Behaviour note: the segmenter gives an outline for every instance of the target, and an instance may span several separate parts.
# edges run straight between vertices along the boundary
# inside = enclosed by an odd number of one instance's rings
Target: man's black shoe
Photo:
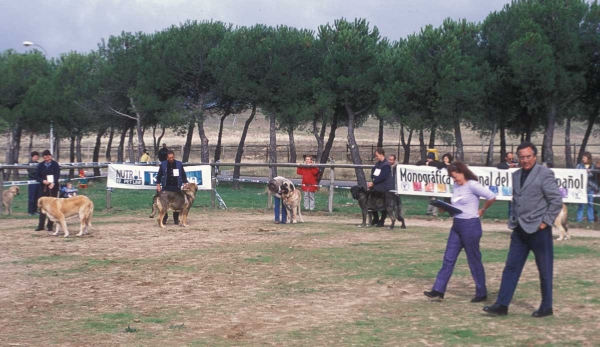
[[[34,230],[37,231],[42,231],[45,229],[42,227],[38,227]]]
[[[430,298],[436,298],[443,299],[444,297],[444,293],[439,292],[434,290],[430,291],[423,291],[424,295]]]
[[[479,297],[476,297],[471,300],[471,303],[477,303],[482,302],[487,300],[487,296],[483,296]]]
[[[380,221],[380,222],[374,225],[376,227],[384,227],[384,222]]]
[[[504,316],[502,315],[507,315],[508,311],[508,307],[503,305],[495,304],[491,306],[486,306],[482,309],[486,312],[493,315]]]
[[[532,317],[536,318],[540,318],[553,315],[553,310],[552,308],[548,308],[546,309],[539,309],[532,313]]]
[[[48,231],[52,232],[53,230],[53,228],[47,228],[47,232]]]

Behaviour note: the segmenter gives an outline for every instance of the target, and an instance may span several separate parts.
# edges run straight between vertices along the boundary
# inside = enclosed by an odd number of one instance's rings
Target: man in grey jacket
[[[513,206],[508,223],[508,227],[513,230],[508,254],[496,303],[491,306],[485,306],[483,310],[494,315],[506,315],[520,276],[530,251],[533,251],[540,278],[542,301],[539,309],[532,313],[532,317],[540,318],[553,315],[552,302],[553,253],[552,224],[562,208],[562,198],[559,192],[553,171],[541,165],[536,165],[537,148],[530,142],[524,142],[516,149],[521,169],[513,173]]]

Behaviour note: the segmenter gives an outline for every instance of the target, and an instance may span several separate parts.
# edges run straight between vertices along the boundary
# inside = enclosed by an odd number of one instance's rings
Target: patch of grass
[[[169,271],[176,272],[186,272],[191,273],[196,272],[198,271],[197,267],[193,266],[172,265],[171,265],[169,266],[168,266],[165,268]]]
[[[29,258],[23,260],[13,261],[13,263],[18,264],[49,264],[62,262],[75,260],[79,258],[78,256],[70,255],[51,255],[49,256],[41,256]]]
[[[133,323],[135,316],[130,312],[127,311],[123,312],[109,313],[101,314],[99,318],[93,319],[88,319],[84,322],[83,326],[88,329],[92,330],[96,332],[110,333],[114,333],[123,330],[131,324]]]
[[[263,263],[272,263],[273,261],[273,257],[269,256],[263,256],[259,255],[253,258],[249,258],[243,259],[247,262],[252,264]]]

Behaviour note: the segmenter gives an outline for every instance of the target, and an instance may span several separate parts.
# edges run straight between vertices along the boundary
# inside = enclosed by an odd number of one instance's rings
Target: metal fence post
[[[215,209],[216,208],[215,197],[215,191],[216,187],[215,183],[215,177],[211,177],[211,209]]]
[[[106,198],[106,209],[109,210],[111,209],[111,201],[112,189],[111,187],[107,187],[106,189],[107,193]]]
[[[329,213],[333,213],[333,204],[334,186],[334,182],[335,176],[334,167],[330,167],[330,177],[329,192],[328,209]],[[333,160],[331,160],[331,164],[334,164]]]

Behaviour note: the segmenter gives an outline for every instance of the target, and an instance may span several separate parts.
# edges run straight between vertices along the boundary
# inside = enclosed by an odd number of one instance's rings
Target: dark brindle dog
[[[179,225],[186,227],[188,226],[188,213],[195,199],[196,193],[198,189],[197,185],[194,183],[189,183],[182,188],[180,192],[166,191],[162,191],[153,198],[153,213],[158,212],[158,216],[157,220],[160,227],[162,228],[166,228],[163,223],[163,219],[168,211],[166,210],[171,210],[175,212],[181,212],[181,219]]]
[[[402,223],[401,228],[405,230],[405,221],[401,214],[401,202],[399,197],[392,192],[382,192],[371,190],[366,190],[362,187],[358,186],[352,186],[351,191],[353,199],[357,200],[362,211],[362,222],[361,226],[370,226],[372,221],[372,216],[370,211],[387,211],[388,216],[391,218],[391,225],[388,229],[393,229],[397,218]],[[366,223],[367,213],[368,215],[368,224]]]

